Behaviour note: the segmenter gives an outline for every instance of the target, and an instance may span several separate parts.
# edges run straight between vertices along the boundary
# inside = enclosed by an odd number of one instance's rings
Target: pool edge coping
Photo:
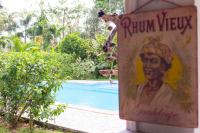
[[[110,83],[110,81],[108,80],[67,80],[63,82],[72,83],[99,83],[97,82],[106,83]],[[113,81],[118,83],[118,80],[111,80]],[[112,84],[112,83],[111,82],[111,84]]]
[[[110,115],[119,115],[119,111],[115,111],[109,110],[99,109],[90,107],[77,105],[69,104],[68,103],[68,108],[70,108],[80,110],[86,111],[90,112],[103,114]]]

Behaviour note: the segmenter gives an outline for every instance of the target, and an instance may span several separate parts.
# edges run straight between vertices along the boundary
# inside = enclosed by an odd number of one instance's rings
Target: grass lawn
[[[30,131],[29,129],[29,125],[25,123],[19,123],[18,127],[15,129],[10,129],[8,125],[8,124],[5,123],[1,117],[0,118],[0,133],[62,133],[64,132],[58,131],[45,129],[43,128],[35,127],[33,132]],[[72,132],[68,132],[66,133],[70,133]]]
[[[30,128],[24,128],[13,130],[11,130],[7,128],[5,128],[5,126],[0,125],[0,133],[31,133],[29,129]],[[34,129],[33,133],[61,133],[63,132],[55,131],[48,130],[42,129],[37,128],[35,129]]]
[[[21,127],[19,130],[19,128],[15,129],[12,129],[12,130],[8,128],[3,124],[0,124],[0,133],[63,133],[59,131],[55,131],[39,128],[35,128],[33,132],[30,131],[29,128],[25,127]]]

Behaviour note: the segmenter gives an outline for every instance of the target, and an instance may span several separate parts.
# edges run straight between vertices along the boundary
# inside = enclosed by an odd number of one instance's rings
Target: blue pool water
[[[86,106],[94,108],[103,109],[108,110],[117,111],[119,107],[118,98],[118,84],[111,84],[108,82],[103,82],[85,83],[73,82],[74,81],[70,82],[63,83],[63,88],[61,88],[57,94],[56,99],[57,102],[65,103],[70,104],[77,105]]]

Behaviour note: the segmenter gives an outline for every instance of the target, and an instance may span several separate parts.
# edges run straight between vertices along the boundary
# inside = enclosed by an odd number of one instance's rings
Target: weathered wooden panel
[[[198,125],[197,75],[197,12],[194,6],[183,7],[142,13],[140,13],[121,15],[117,25],[118,31],[118,45],[119,77],[120,101],[120,118],[129,120],[177,126],[186,127],[197,127]]]

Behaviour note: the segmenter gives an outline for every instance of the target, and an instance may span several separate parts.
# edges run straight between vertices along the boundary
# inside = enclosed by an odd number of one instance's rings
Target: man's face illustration
[[[145,77],[149,80],[162,78],[163,74],[164,70],[165,72],[165,68],[164,64],[159,56],[155,54],[149,53],[148,54],[144,54],[142,58],[143,65],[143,69]]]

